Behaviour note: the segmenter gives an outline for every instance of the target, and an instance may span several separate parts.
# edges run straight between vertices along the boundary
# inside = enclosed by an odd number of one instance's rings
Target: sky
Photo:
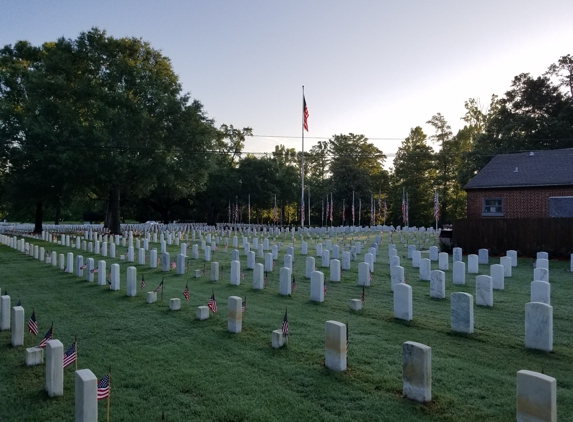
[[[485,108],[493,93],[501,96],[509,89],[514,76],[523,73],[539,76],[562,56],[573,53],[573,0],[483,0],[479,1],[443,0],[352,0],[294,0],[283,2],[256,0],[166,0],[160,1],[138,0],[0,0],[0,47],[24,39],[36,45],[62,37],[74,39],[83,31],[97,26],[112,36],[141,38],[170,58],[184,90],[202,103],[207,114],[219,125],[225,123],[238,128],[251,127],[255,136],[247,140],[244,151],[256,153],[271,152],[277,144],[301,150],[303,85],[309,112],[309,131],[305,133],[305,151],[320,140],[326,140],[337,134],[363,134],[388,156],[387,167],[391,165],[395,152],[413,127],[420,125],[429,136],[434,131],[426,122],[439,111],[455,132],[463,127],[464,102],[475,97]]]

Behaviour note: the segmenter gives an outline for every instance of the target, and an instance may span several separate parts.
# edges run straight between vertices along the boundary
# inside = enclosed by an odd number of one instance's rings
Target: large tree
[[[411,129],[409,135],[399,148],[394,159],[394,175],[393,173],[391,212],[394,221],[403,224],[401,217],[401,206],[403,194],[407,192],[409,203],[409,221],[411,226],[432,225],[433,220],[432,207],[434,182],[436,174],[433,149],[427,144],[427,136],[419,126]]]
[[[64,197],[88,189],[107,201],[105,226],[115,233],[119,233],[121,194],[131,199],[144,197],[155,189],[162,190],[171,201],[189,196],[203,186],[210,156],[206,154],[217,135],[210,121],[203,116],[201,105],[181,93],[181,87],[168,59],[141,39],[109,37],[104,31],[93,29],[80,34],[76,40],[61,39],[38,48],[19,42],[14,49],[8,46],[3,49],[1,60],[0,122],[2,141],[8,154],[11,185],[25,187],[37,204],[37,222],[41,222],[41,204],[49,199],[57,205]],[[170,204],[163,204],[164,212],[168,212]]]
[[[383,165],[387,156],[363,135],[350,133],[335,135],[328,141],[328,150],[330,158],[331,189],[338,204],[337,209],[341,209],[342,203],[345,199],[346,207],[346,216],[350,216],[351,203],[353,191],[357,204],[361,199],[363,203],[363,222],[371,216],[368,210],[371,197],[381,191],[386,191],[388,184],[388,174]]]

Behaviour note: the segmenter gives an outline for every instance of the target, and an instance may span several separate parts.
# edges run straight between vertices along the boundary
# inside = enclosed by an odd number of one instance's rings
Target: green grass
[[[35,307],[41,334],[34,339],[27,333],[25,347],[10,347],[10,332],[0,332],[0,421],[74,421],[74,371],[71,366],[64,370],[64,397],[50,399],[45,392],[45,366],[25,367],[25,348],[37,343],[53,321],[56,336],[67,348],[78,334],[79,368],[90,368],[100,379],[112,365],[111,421],[156,421],[164,410],[168,421],[356,421],[360,420],[405,421],[515,420],[516,371],[525,369],[542,372],[557,379],[558,413],[561,421],[573,416],[573,352],[571,341],[573,337],[573,276],[565,262],[550,261],[550,276],[554,314],[554,353],[541,353],[524,348],[524,304],[529,301],[529,285],[533,276],[532,260],[520,259],[512,278],[506,279],[504,291],[494,291],[494,308],[474,307],[475,334],[461,336],[450,331],[450,293],[460,290],[475,295],[475,276],[467,274],[465,286],[452,286],[451,270],[447,272],[446,299],[440,301],[429,298],[429,283],[419,281],[418,270],[411,267],[410,260],[401,257],[408,283],[413,287],[414,321],[394,321],[387,252],[388,239],[385,235],[375,267],[373,286],[367,288],[365,306],[361,312],[351,312],[348,300],[360,297],[361,288],[357,286],[357,262],[352,262],[353,270],[344,272],[342,284],[327,281],[328,291],[324,304],[309,301],[310,282],[304,278],[305,257],[301,256],[299,240],[294,270],[298,286],[291,298],[278,295],[278,276],[288,242],[284,241],[277,264],[265,291],[252,291],[252,271],[246,271],[241,286],[229,285],[230,255],[221,249],[214,254],[225,270],[221,282],[210,282],[208,276],[198,279],[138,266],[138,278],[144,273],[148,291],[152,291],[165,276],[164,300],[148,306],[138,284],[138,297],[125,297],[125,275],[128,262],[106,259],[121,264],[121,290],[117,292],[60,271],[5,246],[0,246],[0,287],[11,295],[13,307],[20,296],[28,318]],[[401,352],[404,341],[416,341],[432,346],[433,401],[425,406],[402,398]],[[350,341],[348,371],[334,374],[324,367],[324,324],[328,319],[348,323]],[[226,300],[229,295],[247,296],[247,308],[241,334],[227,333]],[[271,348],[271,331],[279,329],[287,305],[291,335],[288,347],[278,350]],[[195,320],[197,306],[205,305],[214,290],[220,311],[205,321]],[[171,297],[182,298],[182,311],[171,312],[167,306]],[[35,240],[29,241],[60,253],[71,249]],[[190,303],[185,302],[182,292],[188,280],[191,293]],[[99,420],[105,420],[106,403],[99,402]],[[203,260],[191,261],[191,270],[203,267]],[[489,274],[489,266],[481,265],[479,274]],[[180,247],[169,247],[173,259]],[[398,245],[400,257],[406,253],[404,245]],[[84,258],[100,258],[82,251]],[[314,257],[314,246],[309,244],[309,255]]]

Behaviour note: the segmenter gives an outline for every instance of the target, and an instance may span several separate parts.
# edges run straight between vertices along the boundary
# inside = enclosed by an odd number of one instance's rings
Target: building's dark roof
[[[470,182],[465,185],[464,189],[504,188],[513,187],[554,186],[573,185],[573,148],[554,150],[545,150],[495,156]]]

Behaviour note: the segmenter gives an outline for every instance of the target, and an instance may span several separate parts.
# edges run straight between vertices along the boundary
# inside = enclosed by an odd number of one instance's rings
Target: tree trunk
[[[34,229],[34,233],[39,234],[42,232],[43,212],[43,206],[42,201],[38,201],[36,204],[35,225]]]
[[[119,184],[114,184],[110,193],[110,223],[109,228],[112,234],[117,235],[121,234],[120,223],[120,188]]]
[[[108,231],[111,227],[111,215],[109,206],[110,202],[109,199],[107,199],[105,205],[105,211],[104,224],[104,228],[108,229]],[[111,195],[110,193],[110,197],[111,199]]]

